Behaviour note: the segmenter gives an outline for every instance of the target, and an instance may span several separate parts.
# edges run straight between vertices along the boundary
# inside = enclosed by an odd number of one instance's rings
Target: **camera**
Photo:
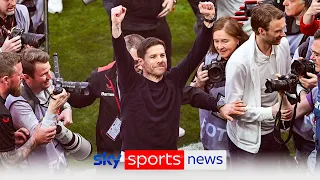
[[[36,48],[38,48],[44,43],[45,39],[45,38],[44,34],[43,34],[25,33],[23,29],[20,29],[16,27],[14,27],[11,31],[9,35],[9,39],[11,39],[17,36],[21,36],[21,39],[22,45],[26,44],[32,46]]]
[[[271,93],[275,91],[285,91],[289,93],[290,94],[296,94],[296,88],[299,81],[297,76],[293,74],[286,74],[288,75],[283,75],[281,76],[277,79],[276,80],[268,79],[267,80],[265,84],[266,88],[265,93]]]
[[[208,70],[209,84],[214,83],[220,82],[225,80],[225,69],[227,62],[228,61],[222,60],[220,61],[215,61],[210,64],[203,66],[202,71],[204,70]]]
[[[245,16],[250,17],[251,17],[252,10],[256,7],[258,6],[258,5],[257,1],[245,1],[245,6],[244,10],[245,12]]]
[[[306,73],[309,72],[315,74],[317,74],[315,69],[315,65],[313,61],[312,60],[308,60],[304,59],[302,60],[294,60],[294,61],[291,65],[291,73],[296,75],[299,76],[308,77]]]
[[[252,10],[259,5],[265,4],[269,4],[273,5],[282,11],[284,11],[284,7],[283,2],[282,2],[278,0],[277,1],[275,0],[265,0],[259,3],[255,0],[248,0],[246,1],[245,2],[245,9],[244,7],[245,14],[247,17],[251,17]]]
[[[91,143],[80,135],[80,134],[72,132],[63,125],[62,121],[58,121],[56,126],[57,126],[55,139],[60,143],[65,150],[66,150],[67,154],[72,154],[73,158],[79,161],[85,160],[91,155],[92,151],[92,147]]]
[[[60,94],[64,88],[67,92],[80,95],[89,95],[89,87],[88,89],[89,83],[87,82],[80,82],[64,81],[63,78],[61,78],[59,70],[58,57],[57,53],[55,53],[53,54],[54,66],[54,71],[55,79],[53,80],[53,84],[55,87],[53,91],[54,96],[55,95]]]

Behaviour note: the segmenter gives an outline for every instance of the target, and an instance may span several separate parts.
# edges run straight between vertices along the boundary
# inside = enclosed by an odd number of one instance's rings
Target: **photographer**
[[[312,122],[314,118],[314,113],[312,112],[303,117],[294,119],[292,131],[293,129],[292,135],[295,148],[296,160],[298,164],[298,168],[304,171],[307,166],[307,158],[314,149],[315,145],[314,137],[313,139],[314,133],[312,127]],[[299,76],[299,83],[297,87],[297,92],[301,98],[299,99],[304,99],[307,93],[311,92],[312,89],[318,85],[316,72],[313,70],[309,72],[304,75]],[[314,36],[310,36],[305,42],[300,45],[296,51],[293,59],[299,61],[304,64],[307,62],[309,63],[309,59],[311,59],[312,51],[312,47]],[[318,40],[319,38],[319,32],[314,34]],[[308,65],[310,70],[313,65]],[[299,67],[294,68],[304,70]]]
[[[314,87],[311,92],[306,95],[302,95],[301,100],[298,104],[296,111],[295,123],[301,124],[305,126],[305,128],[309,128],[313,131],[311,135],[315,135],[317,136],[313,136],[313,141],[319,140],[319,134],[316,135],[316,122],[318,122],[319,114],[317,114],[318,103],[319,101],[318,96],[318,87]],[[316,150],[313,149],[317,143],[311,142],[304,139],[307,136],[301,136],[300,134],[299,148],[297,152],[302,162],[308,165],[308,169],[311,173],[315,173],[315,165],[316,161],[315,158]],[[311,47],[312,53],[310,59],[314,62],[315,66],[315,72],[318,73],[320,72],[320,29],[314,35],[314,40]],[[307,74],[312,78],[310,79],[304,78],[303,83],[305,87],[308,84],[313,84],[312,86],[318,85],[319,81],[318,80],[318,76],[311,73]],[[315,118],[311,118],[307,119],[302,117],[310,114],[310,113],[314,112]],[[304,162],[307,160],[304,158],[308,158],[307,162]],[[295,141],[296,144],[296,138]],[[295,139],[295,134],[294,137]]]
[[[205,63],[203,63],[199,66],[195,80],[191,85],[198,87],[204,90],[217,100],[224,101],[225,89],[225,73],[224,68],[233,52],[247,40],[248,36],[242,29],[236,20],[230,17],[222,17],[216,21],[213,30],[213,43],[208,53],[205,58]],[[228,138],[226,132],[226,126],[227,120],[225,117],[221,117],[218,112],[210,111],[203,109],[199,109],[200,123],[201,133],[200,131],[200,136],[204,149],[211,150],[228,150]],[[218,66],[217,62],[222,63],[220,67],[216,67]],[[218,103],[219,107],[225,105],[222,101],[222,105]],[[206,70],[202,70],[204,66]]]
[[[266,4],[253,9],[251,20],[251,25],[254,32],[250,36],[249,40],[235,50],[228,61],[226,68],[226,85],[225,89],[226,103],[241,100],[247,105],[247,112],[243,115],[231,122],[227,121],[227,132],[229,139],[229,146],[231,165],[243,170],[257,167],[256,164],[264,165],[268,162],[270,166],[262,166],[265,168],[275,168],[283,160],[289,158],[289,152],[287,147],[280,144],[275,140],[274,136],[281,140],[280,132],[274,132],[274,124],[276,115],[279,109],[278,96],[277,92],[269,93],[265,92],[266,88],[265,83],[267,79],[276,79],[276,73],[287,74],[290,72],[291,59],[289,45],[284,33],[285,23],[284,13],[272,5]],[[287,120],[291,112],[289,109],[282,109],[282,118]],[[287,104],[282,105],[287,107]]]
[[[22,64],[24,76],[22,87],[21,85],[22,92],[21,96],[17,97],[9,96],[6,102],[6,106],[11,112],[13,120],[13,124],[17,127],[26,127],[32,134],[34,131],[34,127],[41,123],[44,127],[57,126],[57,133],[54,140],[45,146],[42,146],[36,149],[33,154],[28,157],[25,168],[32,168],[53,171],[66,171],[67,163],[65,155],[66,152],[74,155],[72,151],[76,151],[75,148],[81,148],[84,143],[84,139],[77,144],[79,137],[74,135],[75,141],[65,142],[74,136],[61,122],[62,119],[66,125],[72,123],[72,113],[70,105],[66,103],[66,102],[70,95],[64,90],[57,98],[50,93],[54,87],[51,84],[52,76],[50,70],[49,55],[46,53],[38,49],[30,48],[22,52]]]
[[[10,169],[14,169],[32,153],[38,145],[49,143],[54,137],[56,133],[56,127],[44,128],[39,125],[35,127],[34,132],[30,138],[29,132],[25,128],[21,128],[16,131],[13,125],[11,114],[4,104],[8,95],[16,96],[20,96],[21,94],[20,86],[22,77],[22,73],[21,56],[15,53],[9,52],[0,53],[0,96],[1,105],[0,110],[0,115],[2,120],[0,122],[0,161],[5,167]],[[0,169],[3,171],[6,169],[2,168]],[[14,147],[16,146],[21,146],[18,148]]]
[[[28,32],[30,25],[30,20],[27,8],[24,5],[16,4],[16,0],[0,0],[0,27],[4,26],[7,30],[11,30],[13,27],[17,27],[26,31],[24,32]],[[22,46],[20,36],[15,37],[11,39],[6,35],[9,33],[4,31],[6,30],[0,29],[0,52],[17,52],[21,50]]]

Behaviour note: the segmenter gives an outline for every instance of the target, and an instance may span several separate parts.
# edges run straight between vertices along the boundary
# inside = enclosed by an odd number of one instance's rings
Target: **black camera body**
[[[275,91],[285,91],[289,93],[290,94],[296,94],[296,91],[297,85],[299,81],[297,76],[293,74],[286,74],[288,75],[283,75],[279,77],[280,78],[274,80],[272,79],[267,79],[266,83],[265,84],[266,88],[265,93],[271,93]]]
[[[256,1],[245,1],[245,7],[244,12],[245,10],[245,16],[250,17],[251,17],[252,10],[259,5],[257,3]]]
[[[55,53],[53,54],[54,66],[54,71],[55,79],[53,80],[53,84],[55,87],[52,93],[56,95],[62,93],[63,89],[64,89],[68,92],[73,94],[84,95],[89,95],[89,83],[87,82],[80,82],[64,81],[63,78],[61,78],[59,70],[58,58],[57,53]]]
[[[45,42],[45,38],[44,34],[43,34],[25,33],[23,29],[20,29],[16,27],[14,27],[11,31],[9,35],[9,39],[11,39],[17,36],[20,36],[21,38],[22,45],[26,44],[32,46],[36,48],[38,48]]]
[[[210,64],[203,66],[202,71],[204,70],[208,70],[209,83],[215,83],[220,82],[225,80],[225,69],[227,62],[228,61],[222,60],[218,61],[215,61]]]
[[[279,9],[283,11],[284,11],[284,9],[283,0],[278,1],[274,0],[265,0],[259,3],[255,0],[248,0],[246,1],[245,2],[245,9],[244,7],[245,14],[247,17],[251,17],[252,10],[260,4],[260,5],[265,4],[269,4],[273,5]]]
[[[304,59],[302,60],[294,60],[294,61],[291,65],[291,73],[296,75],[298,76],[302,76],[306,78],[308,78],[307,74],[306,74],[307,72],[315,74],[317,74],[316,70],[315,69],[315,65],[313,61],[312,60],[308,60]]]

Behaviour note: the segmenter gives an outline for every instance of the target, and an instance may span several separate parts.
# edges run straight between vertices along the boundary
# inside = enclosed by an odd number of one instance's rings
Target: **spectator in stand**
[[[317,18],[317,17],[320,12],[320,2],[317,1],[319,0],[312,0],[312,2],[310,6],[307,11],[301,19],[300,22],[300,29],[302,33],[306,35],[313,36],[316,31],[318,30],[319,26],[319,21]]]

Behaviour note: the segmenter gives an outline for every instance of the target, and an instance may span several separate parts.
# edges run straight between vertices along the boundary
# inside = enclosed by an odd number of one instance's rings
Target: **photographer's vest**
[[[315,171],[316,172],[320,170],[320,92],[318,89],[317,101],[314,106],[314,112],[316,119],[316,133],[315,144],[317,152],[316,160],[316,164]],[[320,81],[318,81],[318,88],[320,85]],[[318,74],[318,78],[320,78],[320,74]]]
[[[21,168],[27,170],[30,168],[35,168],[35,169],[39,168],[44,170],[48,170],[52,172],[63,171],[67,168],[67,161],[65,156],[63,147],[54,139],[53,141],[45,145],[41,145],[37,146],[27,158],[25,162],[21,164]],[[40,101],[23,80],[23,86],[21,86],[22,95],[18,97],[14,97],[9,95],[6,101],[6,107],[10,110],[13,104],[19,101],[22,102],[28,103],[31,107],[35,115],[39,122],[44,118],[47,108],[40,105]],[[20,124],[24,124],[26,122],[15,122]],[[13,119],[13,123],[18,120]],[[20,120],[23,121],[23,119]]]
[[[200,138],[203,145],[205,149],[214,150],[227,150],[228,153],[228,138],[226,130],[226,126],[227,120],[223,119],[219,116],[219,113],[210,111],[203,109],[199,109],[200,127]],[[210,89],[209,94],[216,99],[225,98],[225,81],[217,83],[215,83],[213,87]],[[217,54],[216,54],[207,54],[205,58],[205,65],[210,64],[210,63],[221,59]]]

